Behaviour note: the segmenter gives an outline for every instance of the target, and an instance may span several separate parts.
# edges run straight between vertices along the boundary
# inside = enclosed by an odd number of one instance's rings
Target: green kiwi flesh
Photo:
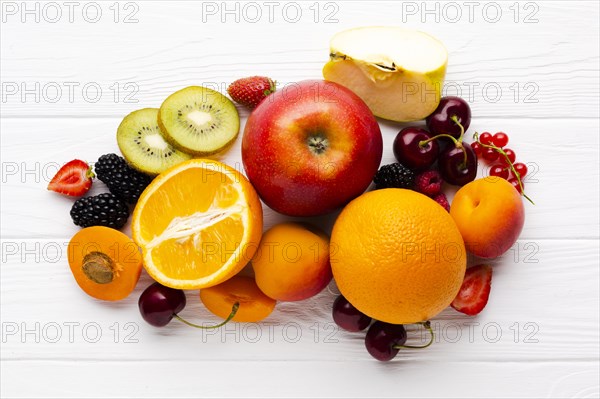
[[[182,151],[198,156],[204,156],[214,154],[224,149],[235,140],[239,132],[240,123],[238,112],[233,103],[219,92],[200,86],[190,86],[172,94],[163,102],[160,108],[158,121],[160,126],[169,142]]]
[[[140,171],[152,175],[158,174],[178,164],[191,158],[191,156],[180,151],[175,148],[165,140],[162,132],[157,123],[159,109],[155,108],[145,108],[131,113],[124,118],[117,130],[117,141],[121,152],[130,165]]]

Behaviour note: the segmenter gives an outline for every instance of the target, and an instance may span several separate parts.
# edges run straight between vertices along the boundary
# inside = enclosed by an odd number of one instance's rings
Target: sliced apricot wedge
[[[218,285],[200,290],[200,299],[209,311],[219,317],[225,319],[231,314],[233,305],[239,302],[239,307],[235,315],[231,320],[239,322],[257,322],[262,320],[271,314],[276,304],[275,300],[267,296],[261,291],[252,277],[236,275],[232,278]]]

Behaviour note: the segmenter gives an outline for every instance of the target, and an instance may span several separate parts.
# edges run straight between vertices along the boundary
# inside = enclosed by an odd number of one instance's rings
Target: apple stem
[[[186,324],[192,327],[203,329],[213,329],[218,328],[223,326],[233,319],[233,318],[236,314],[239,308],[239,302],[236,302],[232,307],[231,313],[229,315],[223,322],[214,326],[201,326],[187,321],[176,314],[172,316],[185,324]]]
[[[411,349],[423,349],[429,347],[434,341],[434,337],[435,337],[430,321],[425,321],[427,322],[417,323],[423,326],[430,334],[430,341],[426,344],[422,346],[402,345],[394,345],[393,348],[396,349],[400,349],[404,348]]]
[[[308,144],[313,153],[319,155],[326,151],[326,150],[329,146],[329,142],[328,139],[323,136],[319,134],[318,134],[308,138]]]
[[[478,132],[473,133],[473,139],[480,144],[483,148],[489,148],[493,149],[504,157],[509,168],[517,179],[518,182],[521,189],[521,193],[531,204],[535,205],[535,203],[525,194],[524,189],[521,178],[520,173],[517,172],[512,161],[508,157],[505,151],[501,148],[493,144],[485,144],[480,141]]]

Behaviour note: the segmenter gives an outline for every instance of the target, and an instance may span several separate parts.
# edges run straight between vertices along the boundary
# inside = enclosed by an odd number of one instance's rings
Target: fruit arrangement
[[[467,252],[484,259],[497,258],[510,249],[521,233],[525,220],[523,179],[528,171],[508,146],[508,134],[474,133],[472,143],[465,142],[473,118],[469,104],[459,97],[440,97],[447,64],[447,52],[441,43],[425,33],[394,27],[370,27],[343,31],[332,38],[330,60],[323,69],[324,80],[306,80],[279,91],[269,77],[255,76],[235,80],[226,91],[234,102],[251,109],[240,143],[245,174],[208,156],[228,151],[239,135],[240,121],[236,106],[225,95],[201,86],[189,86],[168,96],[159,108],[144,108],[126,115],[115,132],[120,154],[104,154],[92,165],[77,159],[63,165],[47,189],[75,198],[70,214],[74,224],[83,228],[70,240],[68,260],[73,276],[84,292],[99,300],[118,301],[132,294],[143,268],[155,281],[138,297],[140,315],[150,326],[164,327],[174,319],[195,328],[218,328],[229,322],[258,322],[270,316],[278,302],[301,301],[316,295],[334,280],[341,294],[333,303],[332,319],[341,328],[350,332],[365,331],[366,351],[381,362],[393,359],[403,349],[423,349],[435,341],[430,320],[449,307],[472,317],[484,310],[491,292],[492,267],[486,264],[468,267]],[[263,201],[270,208],[286,216],[313,217],[340,211],[330,234],[302,221],[280,223],[263,232]],[[199,301],[223,322],[207,327],[193,323],[179,316],[186,306],[185,290],[199,290]],[[391,148],[385,148],[377,116],[394,121],[425,121],[400,129]],[[410,323],[429,331],[430,341],[422,346],[406,345]],[[109,192],[86,196],[95,178],[103,182]],[[393,152],[397,162],[381,166],[383,151]],[[476,179],[481,161],[490,165],[488,177]],[[131,216],[132,239],[119,231]],[[449,185],[459,187],[451,202],[446,194]],[[422,102],[422,91],[438,93]],[[252,275],[239,274],[247,265]]]

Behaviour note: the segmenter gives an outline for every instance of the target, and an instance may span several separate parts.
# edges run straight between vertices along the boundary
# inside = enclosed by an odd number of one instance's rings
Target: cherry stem
[[[521,189],[521,193],[531,204],[536,205],[524,192],[524,187],[522,183],[521,177],[514,167],[513,162],[509,158],[505,151],[501,148],[493,144],[486,144],[482,143],[479,139],[479,135],[476,131],[473,135],[473,139],[478,142],[481,146],[485,148],[489,148],[493,149],[504,157],[510,169],[516,178],[518,182]]]
[[[460,142],[462,142],[465,131],[464,126],[458,121],[458,117],[456,115],[452,115],[450,119],[458,125],[461,130],[461,133],[458,140]]]
[[[435,336],[433,330],[432,330],[430,321],[425,321],[427,322],[417,323],[423,326],[430,334],[430,340],[427,344],[422,346],[400,345],[394,345],[393,348],[396,349],[400,349],[404,348],[411,349],[423,349],[428,347],[434,342],[434,338]]]
[[[430,142],[439,138],[444,137],[448,138],[452,140],[456,146],[459,146],[460,144],[458,140],[452,136],[448,134],[439,134],[439,135],[429,138],[430,139],[420,141],[419,144],[420,147],[423,147]]]
[[[233,318],[236,314],[239,308],[239,302],[236,302],[232,307],[231,313],[229,315],[223,322],[214,326],[201,326],[187,321],[176,314],[172,316],[185,324],[186,324],[192,327],[203,329],[211,329],[218,328],[223,326],[233,319]]]
[[[450,119],[456,124],[458,125],[461,130],[461,133],[458,139],[454,138],[452,135],[443,133],[426,140],[419,141],[419,146],[423,147],[430,142],[441,137],[450,138],[453,142],[457,148],[461,148],[463,153],[463,163],[460,165],[461,169],[465,169],[467,167],[468,157],[463,145],[462,144],[463,138],[465,131],[463,125],[458,121],[458,117],[454,114]]]

